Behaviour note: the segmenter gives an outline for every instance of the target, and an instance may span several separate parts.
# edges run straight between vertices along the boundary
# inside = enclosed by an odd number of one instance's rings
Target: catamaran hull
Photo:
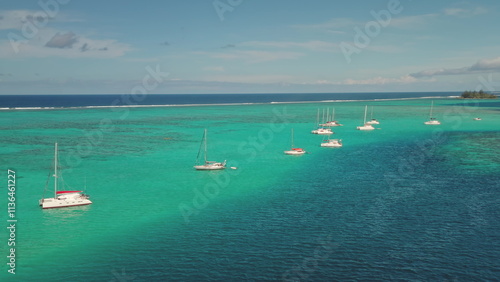
[[[69,207],[78,206],[89,205],[93,203],[91,202],[89,203],[72,204],[68,205],[54,206],[42,206],[42,209],[60,208]]]
[[[327,143],[321,143],[321,147],[325,147],[338,148],[342,147],[342,144],[340,143],[333,142],[329,142]]]
[[[442,124],[438,121],[428,121],[423,124],[430,125],[438,125]]]
[[[358,125],[357,130],[367,131],[376,129],[372,126],[370,125],[366,125],[364,126],[359,126]]]
[[[323,135],[330,135],[334,133],[330,130],[331,131],[322,131],[315,130],[311,131],[312,134]]]
[[[327,144],[321,144],[321,147],[337,148],[343,147],[341,146],[343,145],[333,144],[335,145]]]
[[[87,205],[91,204],[93,203],[89,200],[65,201],[67,200],[53,200],[49,202],[48,203],[45,199],[40,205],[41,205],[43,209],[58,208]]]
[[[88,199],[88,195],[80,194],[80,191],[59,191],[57,197],[41,199],[38,204],[44,209],[51,208],[58,208],[74,206],[88,205],[93,203]]]
[[[195,166],[193,167],[197,170],[221,170],[226,168],[223,166],[206,166],[202,165],[200,166]]]
[[[305,154],[305,151],[284,151],[285,154],[290,155],[301,155]]]

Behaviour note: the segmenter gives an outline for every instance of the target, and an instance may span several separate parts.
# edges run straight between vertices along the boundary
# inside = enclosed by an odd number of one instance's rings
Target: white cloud
[[[401,44],[397,45],[375,45],[369,46],[365,49],[370,50],[375,52],[384,53],[391,53],[389,54],[404,52],[405,50],[406,49],[402,48]]]
[[[251,63],[269,62],[270,61],[283,60],[296,59],[302,56],[302,53],[294,52],[262,51],[242,50],[235,50],[233,51],[212,53],[208,52],[194,52],[194,54],[204,55],[208,55],[212,58],[228,60],[242,60]]]
[[[204,67],[203,69],[204,71],[221,72],[225,71],[224,67],[220,66],[207,66],[209,67]]]
[[[382,76],[364,79],[345,79],[341,81],[320,80],[310,83],[303,83],[301,84],[314,85],[371,85],[375,85],[398,84],[408,84],[417,82],[421,81],[416,78],[407,75],[397,78],[380,77]]]
[[[484,14],[489,11],[483,7],[477,7],[473,8],[447,8],[441,13],[432,13],[416,15],[400,16],[398,17],[393,15],[388,26],[401,29],[412,29],[419,28],[423,26],[429,26],[434,20],[439,18],[444,15],[449,16],[474,16]],[[310,30],[320,30],[337,34],[344,34],[356,26],[363,28],[369,21],[375,20],[372,16],[363,21],[351,19],[352,18],[340,18],[332,19],[328,21],[316,24],[293,25],[292,28]]]
[[[30,38],[23,37],[21,32],[14,31],[12,34],[16,34],[15,40],[0,40],[0,58],[29,58],[33,57],[37,58],[54,57],[77,58],[110,58],[123,56],[124,54],[132,49],[130,45],[111,39],[94,39],[68,31],[63,31],[46,28],[38,31],[37,35]]]
[[[344,80],[342,84],[351,85],[374,85],[395,84],[401,84],[417,82],[417,79],[408,75],[399,78],[395,78],[377,77],[366,79],[357,80],[353,79],[348,79]]]
[[[260,47],[285,48],[300,48],[315,51],[337,52],[338,50],[339,44],[335,43],[317,40],[314,40],[305,42],[281,41],[252,41],[244,42],[240,44],[241,46]]]
[[[448,8],[444,10],[445,15],[449,15],[453,16],[455,15],[459,15],[466,12],[466,10],[465,9],[457,8]]]
[[[10,10],[6,11],[0,11],[0,30],[4,30],[15,29],[20,30],[24,25],[29,23],[29,22],[33,23],[38,26],[45,25],[49,18],[47,14],[42,11],[20,10]]]
[[[493,70],[500,71],[500,57],[495,57],[497,58],[488,59],[484,59],[480,60],[470,67],[470,70],[475,71],[488,71]]]
[[[51,15],[52,19],[44,10],[40,9],[41,10],[0,10],[0,30],[20,30],[24,27],[26,29],[41,29],[46,27],[49,21],[54,22],[79,22],[82,20],[71,17],[64,13],[60,12],[55,15]]]
[[[314,83],[312,84],[323,85],[328,85],[337,84],[330,81],[326,80],[318,80]]]
[[[0,12],[0,30],[7,30],[7,36],[0,40],[0,58],[58,57],[75,58],[103,58],[118,57],[123,55],[132,48],[127,44],[121,43],[112,39],[94,39],[65,30],[59,30],[47,27],[48,21],[70,22],[81,21],[79,20],[70,18],[66,15],[62,13],[58,13],[50,18],[48,14],[42,10],[37,11],[27,10],[5,10]]]
[[[338,33],[343,33],[342,31],[338,31],[338,29],[340,29],[348,27],[352,27],[360,23],[350,18],[335,18],[328,21],[322,23],[316,24],[293,25],[292,27],[297,29],[314,30],[324,30],[329,32]]]
[[[484,14],[488,12],[487,8],[481,7],[477,7],[473,8],[448,8],[444,10],[444,14],[448,16],[468,17]]]
[[[477,61],[474,65],[458,68],[454,68],[450,69],[442,68],[429,70],[425,70],[415,73],[409,75],[416,78],[437,76],[444,75],[463,75],[476,73],[493,72],[500,72],[500,57],[490,59],[484,59]]]
[[[474,9],[473,14],[476,15],[484,14],[488,13],[488,10],[486,8],[482,7],[478,7]]]
[[[139,58],[141,57],[138,57],[134,58],[123,58],[122,60],[127,62],[142,63],[148,63],[155,62],[157,63],[165,59],[163,58],[165,57],[147,57]]]
[[[242,83],[253,83],[257,84],[278,83],[290,83],[296,81],[296,77],[288,75],[215,75],[211,76],[206,76],[203,81],[219,82]]]
[[[424,14],[420,15],[406,16],[401,17],[393,18],[388,26],[403,29],[409,29],[418,28],[422,26],[430,24],[431,20],[435,19],[439,17],[439,14]]]
[[[332,19],[326,22],[321,23],[317,24],[303,25],[296,25],[291,26],[298,29],[317,30],[322,30],[330,33],[341,34],[352,32],[352,28],[357,27],[363,28],[368,22],[376,20],[372,17],[370,17],[363,21],[346,18],[342,18]],[[441,15],[437,13],[431,13],[429,14],[416,15],[408,16],[403,16],[397,17],[393,15],[388,26],[403,29],[412,29],[421,27],[429,24],[431,20],[438,18]]]
[[[73,46],[78,40],[77,36],[72,32],[69,32],[62,34],[58,32],[45,44],[46,47],[59,48],[72,48]],[[88,43],[84,43],[84,45],[82,45],[82,50],[87,50]]]

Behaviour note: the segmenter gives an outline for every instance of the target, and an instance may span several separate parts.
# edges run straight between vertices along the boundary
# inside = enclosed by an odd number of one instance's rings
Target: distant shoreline
[[[492,94],[482,91],[484,90],[481,90],[477,91],[465,91],[457,98],[462,99],[496,99],[499,97],[496,95]]]

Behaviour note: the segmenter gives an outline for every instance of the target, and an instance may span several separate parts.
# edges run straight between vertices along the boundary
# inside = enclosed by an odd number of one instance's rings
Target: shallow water
[[[338,280],[495,280],[499,274],[499,199],[500,135],[498,106],[487,101],[473,102],[454,99],[435,99],[434,114],[443,124],[439,126],[426,126],[430,103],[427,99],[332,103],[318,103],[115,109],[71,109],[28,111],[0,111],[0,119],[7,121],[0,125],[0,158],[3,170],[15,169],[17,177],[17,263],[15,276],[7,273],[7,266],[0,276],[21,281],[32,278],[42,281],[137,280],[269,280],[292,279],[325,281]],[[37,204],[42,195],[53,160],[53,143],[58,141],[65,182],[73,188],[85,186],[93,202],[90,206],[42,211]],[[317,109],[335,108],[335,117],[344,127],[334,127],[334,138],[343,139],[344,147],[337,149],[319,147],[322,137],[310,134],[315,125]],[[208,129],[209,159],[221,161],[227,159],[237,170],[202,172],[193,169],[204,128]],[[374,115],[381,123],[373,132],[362,132],[354,129],[363,123],[364,105],[374,106]],[[310,153],[299,157],[283,155],[283,151],[290,148],[290,128],[295,130],[295,145],[306,149]],[[472,121],[478,115],[483,121]]]

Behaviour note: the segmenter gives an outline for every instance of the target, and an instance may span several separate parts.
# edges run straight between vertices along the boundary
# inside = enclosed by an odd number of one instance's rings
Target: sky
[[[500,92],[500,1],[492,0],[466,1],[359,0],[349,1],[315,0],[311,1],[257,0],[193,0],[189,1],[151,0],[140,1],[118,0],[24,0],[0,2],[0,94],[135,94],[276,93],[385,92],[459,91],[480,89]]]

